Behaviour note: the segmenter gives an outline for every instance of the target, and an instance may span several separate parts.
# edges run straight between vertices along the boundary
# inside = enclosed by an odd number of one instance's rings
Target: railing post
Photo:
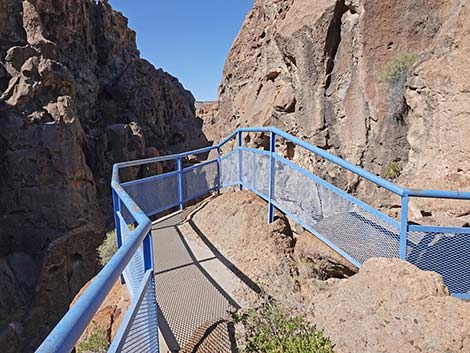
[[[144,239],[143,242],[143,247],[144,267],[144,271],[146,271],[150,269],[153,269],[153,257],[152,252],[153,254],[152,247],[152,237],[151,230]]]
[[[273,194],[274,188],[274,158],[273,154],[275,153],[275,145],[276,137],[275,133],[271,131],[270,136],[270,162],[269,185],[269,194],[268,217],[268,223],[272,223],[274,220],[274,206],[272,203]]]
[[[407,254],[407,244],[408,222],[408,209],[409,197],[406,193],[401,196],[401,204],[400,227],[400,247],[399,251],[400,259],[406,260]]]
[[[118,250],[122,245],[122,240],[121,227],[120,220],[118,214],[119,211],[120,213],[120,204],[119,197],[114,189],[112,189],[113,206],[114,210],[115,229],[116,231],[117,244]],[[125,280],[123,275],[121,274],[120,279],[121,277],[121,284],[125,284]]]
[[[179,205],[179,209],[182,210],[183,208],[183,189],[182,170],[182,160],[180,156],[177,160],[178,180],[178,187]]]
[[[240,190],[244,189],[243,188],[242,181],[242,152],[241,148],[243,144],[242,141],[242,133],[240,130],[237,135],[238,147],[239,166],[239,178]]]
[[[221,163],[220,150],[220,146],[217,146],[217,190],[218,194],[220,194],[221,184]]]

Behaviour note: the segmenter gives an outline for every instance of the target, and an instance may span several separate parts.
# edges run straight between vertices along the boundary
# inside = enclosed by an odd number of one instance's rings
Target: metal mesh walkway
[[[231,272],[225,268],[208,248],[201,245],[183,234],[179,228],[183,216],[179,213],[154,225],[153,230],[153,240],[158,311],[158,322],[160,331],[169,351],[177,351],[187,344],[196,330],[211,322],[227,317],[228,311],[233,307],[239,307],[223,283],[233,281]]]

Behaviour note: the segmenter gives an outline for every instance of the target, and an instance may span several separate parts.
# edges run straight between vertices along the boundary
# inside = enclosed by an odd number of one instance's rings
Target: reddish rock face
[[[469,66],[467,29],[470,19],[467,1],[429,1],[319,0],[256,0],[227,58],[220,88],[218,117],[203,126],[209,138],[215,140],[241,126],[275,125],[371,171],[383,177],[391,163],[396,163],[403,173],[393,181],[413,187],[468,189],[470,181],[467,175],[470,146],[464,136],[468,135],[469,85],[467,72]],[[309,156],[297,149],[292,158],[343,188],[357,192],[376,206],[394,205],[396,201],[387,194],[328,164]],[[419,217],[422,210],[429,211],[435,216],[446,211],[448,204],[435,202],[431,205],[413,200],[411,204],[412,216]],[[397,71],[391,80],[384,79],[391,66],[408,55],[415,57],[417,61],[406,70]],[[458,214],[465,214],[469,207],[457,206]]]
[[[206,146],[207,141],[201,131],[201,122],[194,117],[194,97],[175,78],[140,58],[135,41],[135,33],[127,27],[127,18],[112,9],[107,1],[71,0],[0,0],[0,273],[0,346],[3,351],[27,352],[33,350],[66,310],[74,295],[97,272],[96,248],[111,223],[110,180],[112,164],[124,160],[156,156],[162,153]],[[162,165],[155,164],[144,170],[129,169],[127,177],[162,173]],[[4,337],[8,341],[16,344],[3,344]]]
[[[79,348],[81,343],[87,341],[93,333],[97,330],[104,332],[108,343],[111,343],[115,336],[131,302],[131,298],[127,289],[126,285],[121,284],[119,279],[115,284],[94,316],[92,321],[88,326],[80,339],[76,344],[76,348]],[[74,304],[87,289],[94,279],[92,279],[81,289],[72,302],[70,306]]]

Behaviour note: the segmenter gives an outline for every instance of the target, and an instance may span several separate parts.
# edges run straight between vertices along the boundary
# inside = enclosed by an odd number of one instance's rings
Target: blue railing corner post
[[[239,180],[240,190],[243,190],[243,183],[242,179],[243,175],[242,168],[242,151],[241,149],[243,145],[242,136],[242,132],[240,131],[239,130],[237,135],[238,147],[238,157],[239,161],[238,166],[238,174]]]
[[[220,147],[218,144],[217,149],[217,193],[220,194],[221,184],[221,158]]]
[[[404,193],[401,197],[401,203],[400,226],[400,242],[399,251],[400,259],[407,260],[407,245],[408,223],[408,216],[409,198],[408,194]]]
[[[144,239],[143,242],[143,249],[144,267],[144,271],[151,270],[153,270],[153,260],[152,241],[152,237],[151,230]]]
[[[120,202],[119,197],[115,190],[113,189],[112,188],[112,193],[114,212],[115,229],[116,231],[117,244],[118,250],[122,245],[122,237],[120,219],[118,215],[118,212],[120,212]],[[123,275],[121,274],[120,278],[121,280],[121,284],[125,284],[125,280]]]
[[[182,159],[181,157],[177,159],[178,180],[178,189],[179,205],[179,209],[182,210],[183,208],[183,188],[182,169]]]
[[[268,192],[269,192],[268,198],[269,196],[268,205],[268,223],[272,223],[274,220],[274,206],[272,202],[273,195],[274,189],[274,157],[276,141],[276,134],[272,131],[271,130],[270,137],[270,160],[269,183],[269,188]]]

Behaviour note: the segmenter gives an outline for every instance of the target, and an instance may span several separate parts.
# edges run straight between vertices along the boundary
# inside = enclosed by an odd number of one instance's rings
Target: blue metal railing
[[[409,261],[424,269],[439,272],[454,296],[470,299],[470,228],[413,225],[408,221],[408,205],[410,198],[429,198],[470,200],[470,192],[406,189],[360,168],[342,159],[274,127],[239,128],[217,145],[179,154],[116,164],[113,169],[112,185],[116,230],[119,249],[109,262],[99,273],[89,287],[66,314],[36,352],[70,352],[120,275],[131,293],[132,302],[109,350],[113,352],[130,351],[138,345],[141,352],[158,352],[157,316],[155,300],[150,216],[172,208],[183,209],[185,203],[225,187],[238,186],[256,193],[268,202],[268,222],[273,222],[276,208],[290,217],[358,267],[370,257],[399,257]],[[282,138],[401,197],[400,221],[394,219],[280,155],[276,150],[276,138]],[[176,161],[176,171],[120,183],[119,170],[166,161]],[[269,151],[243,146],[244,133],[264,133],[270,136]],[[189,167],[183,167],[183,160],[186,156],[207,153],[214,150],[218,153],[215,158]],[[224,154],[220,153],[222,148],[234,138],[236,147]],[[138,225],[132,232],[127,225],[132,223]]]

